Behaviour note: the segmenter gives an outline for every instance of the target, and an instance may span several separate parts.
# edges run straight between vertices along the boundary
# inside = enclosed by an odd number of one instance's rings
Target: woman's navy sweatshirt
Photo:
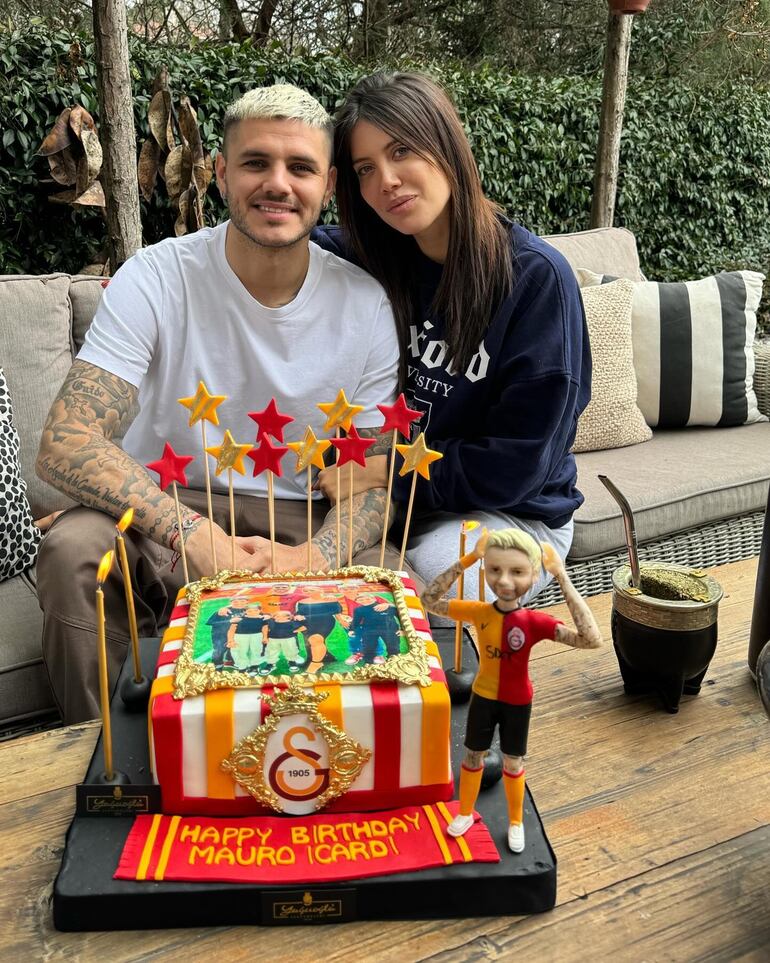
[[[574,441],[578,417],[590,399],[591,359],[585,315],[576,279],[565,258],[547,243],[517,224],[510,225],[514,278],[513,289],[492,320],[468,369],[461,373],[452,373],[443,336],[443,321],[429,310],[441,277],[442,267],[417,251],[422,323],[411,327],[407,350],[407,396],[409,404],[425,413],[413,426],[414,433],[424,430],[428,446],[443,453],[443,458],[431,464],[431,480],[418,479],[414,506],[422,510],[441,510],[460,514],[474,510],[499,510],[514,516],[541,520],[553,529],[566,524],[584,499],[576,487],[576,464],[570,449]],[[311,239],[342,257],[350,257],[340,227],[316,228]],[[407,501],[412,479],[395,477],[394,498]]]

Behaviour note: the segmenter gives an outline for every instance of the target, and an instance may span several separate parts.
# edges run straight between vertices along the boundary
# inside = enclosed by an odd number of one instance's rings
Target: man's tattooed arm
[[[352,509],[352,542],[354,555],[377,544],[382,537],[385,511],[386,491],[381,487],[354,494]],[[346,497],[338,506],[334,506],[327,515],[321,528],[312,539],[313,553],[321,569],[335,568],[336,564],[336,514],[339,506],[341,513],[341,528],[340,557],[344,560],[348,558],[349,520],[349,503]],[[392,522],[393,511],[389,515]]]
[[[137,389],[126,381],[89,363],[75,360],[53,404],[43,430],[36,466],[38,476],[85,506],[96,508],[118,518],[131,506],[134,510],[134,526],[158,543],[167,545],[176,528],[175,504],[172,498],[162,492],[145,471],[112,440],[118,431],[125,431],[131,421],[131,414],[137,395]],[[194,513],[182,507],[183,519],[192,517]]]
[[[463,566],[459,560],[449,568],[434,579],[432,583],[425,588],[420,597],[422,604],[426,611],[437,615],[446,616],[448,612],[448,600],[443,597],[449,589],[459,577],[463,570]]]

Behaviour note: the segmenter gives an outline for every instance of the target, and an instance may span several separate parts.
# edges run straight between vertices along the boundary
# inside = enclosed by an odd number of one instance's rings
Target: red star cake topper
[[[392,430],[397,430],[404,436],[408,437],[410,433],[410,424],[422,417],[423,412],[411,409],[407,406],[403,392],[398,397],[393,405],[376,405],[386,419],[379,433],[385,433]]]
[[[360,436],[355,426],[351,424],[347,437],[338,439],[331,439],[331,444],[339,451],[338,468],[349,462],[353,461],[366,468],[365,452],[376,440]]]
[[[159,474],[159,488],[164,491],[172,482],[177,482],[186,487],[188,483],[184,470],[187,465],[194,460],[194,456],[177,455],[171,445],[166,441],[162,458],[146,465],[146,468]]]
[[[282,413],[278,410],[275,398],[272,398],[266,408],[261,411],[249,412],[248,416],[258,425],[257,439],[258,443],[262,435],[271,435],[279,442],[284,443],[283,430],[285,426],[294,421],[292,417]]]
[[[282,470],[280,462],[288,450],[288,446],[274,445],[267,433],[259,432],[259,445],[248,452],[247,456],[254,461],[253,478],[267,470],[278,477],[282,477]]]

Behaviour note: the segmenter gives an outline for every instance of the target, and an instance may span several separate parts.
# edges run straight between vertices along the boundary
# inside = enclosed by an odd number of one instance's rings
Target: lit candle
[[[105,627],[104,599],[102,586],[111,568],[115,552],[109,551],[103,557],[99,565],[97,573],[96,603],[98,658],[101,710],[103,726],[103,746],[105,765],[105,773],[108,781],[112,780],[114,775],[112,753],[111,723],[110,716]]]
[[[117,532],[116,541],[123,579],[127,610],[134,667],[134,678],[137,683],[141,681],[142,677],[139,649],[138,633],[136,619],[130,570],[123,535],[133,521],[133,509],[129,508],[120,519],[116,525]]]

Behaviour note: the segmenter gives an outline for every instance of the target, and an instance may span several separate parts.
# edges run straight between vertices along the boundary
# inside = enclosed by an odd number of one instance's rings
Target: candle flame
[[[480,522],[476,520],[465,520],[462,524],[463,532],[467,533],[480,526]]]
[[[97,572],[97,582],[101,585],[105,580],[111,569],[114,555],[114,551],[110,549],[103,557],[100,562]]]
[[[133,519],[134,512],[133,508],[128,508],[116,525],[117,529],[121,534],[124,533],[131,524]]]

